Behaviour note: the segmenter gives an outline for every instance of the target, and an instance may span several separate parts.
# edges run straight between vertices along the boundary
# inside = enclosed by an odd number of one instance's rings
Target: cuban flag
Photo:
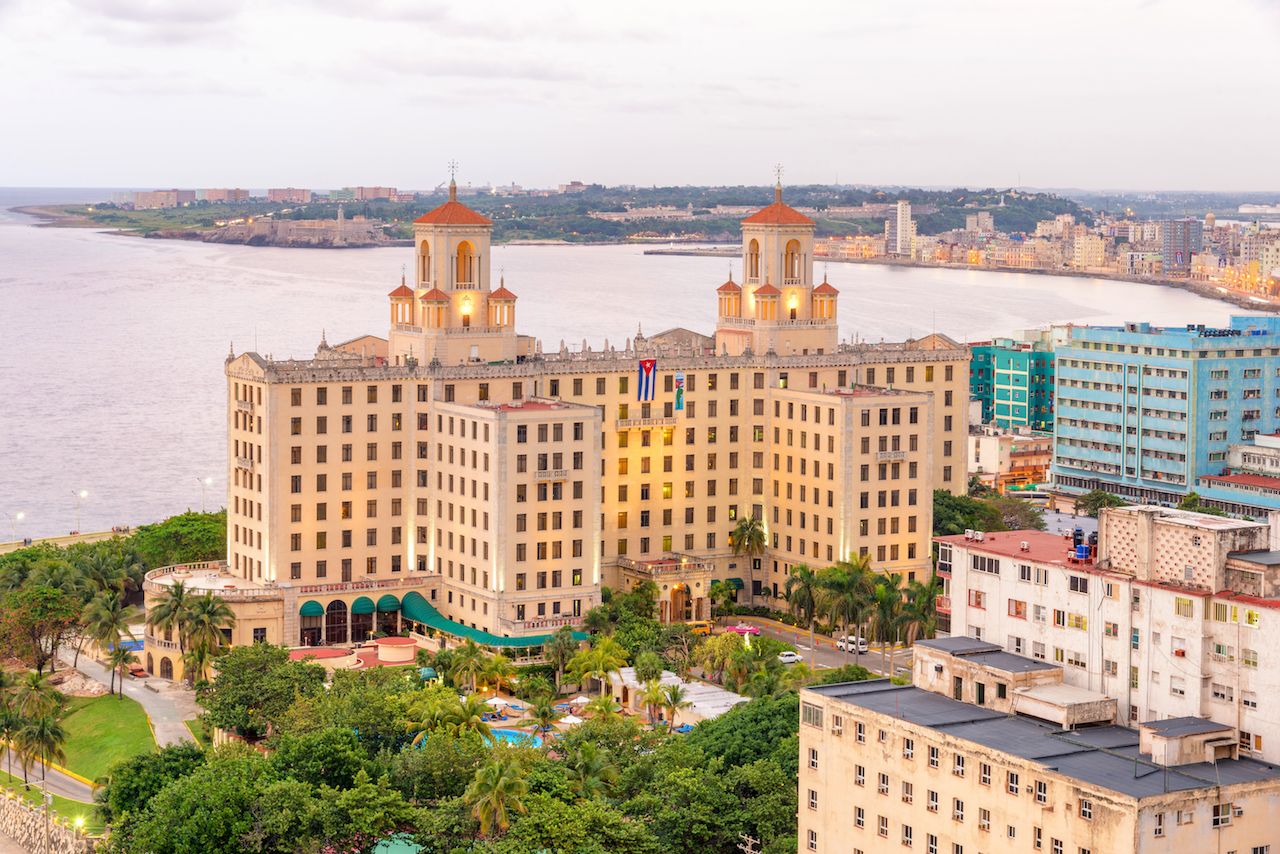
[[[638,370],[637,401],[651,401],[655,398],[656,384],[656,359],[646,359],[639,362]]]

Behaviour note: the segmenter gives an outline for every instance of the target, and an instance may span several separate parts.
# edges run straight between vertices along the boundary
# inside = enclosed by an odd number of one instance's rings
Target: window
[[[1093,816],[1093,809],[1091,800],[1083,798],[1080,798],[1078,805],[1078,813],[1080,817],[1085,820],[1092,820]]]
[[[1212,806],[1212,814],[1211,827],[1216,828],[1230,826],[1232,817],[1233,804],[1228,803],[1216,804]]]
[[[902,828],[902,845],[906,847],[912,847],[913,843],[913,830],[911,826],[903,825]]]
[[[990,811],[985,808],[980,808],[979,813],[979,820],[978,825],[980,831],[986,832],[990,832]]]
[[[883,773],[878,773],[878,785],[877,792],[882,795],[887,795],[889,791],[889,778],[887,774]]]
[[[809,703],[802,703],[802,723],[819,728],[823,727],[823,711],[822,707]]]
[[[854,822],[855,827],[860,829],[865,826],[865,814],[863,808],[859,807],[855,807]]]
[[[937,792],[930,789],[927,793],[927,810],[931,812],[938,812],[939,806],[939,797]]]
[[[817,839],[818,841],[817,831],[810,829],[807,833],[807,844],[808,850],[815,851],[818,849]]]
[[[861,722],[855,722],[855,740],[859,743],[865,743],[866,739],[865,734],[865,725]]]
[[[963,822],[964,820],[964,802],[957,798],[953,800],[953,820]]]
[[[954,776],[965,777],[965,757],[961,754],[957,753],[954,757],[953,770]]]
[[[1048,802],[1047,783],[1043,781],[1035,781],[1035,801],[1040,804],[1045,804]]]
[[[1154,815],[1153,836],[1158,837],[1164,837],[1164,821],[1165,817],[1164,813],[1157,813]]]
[[[817,791],[809,788],[807,801],[809,810],[816,810],[818,804]]]
[[[888,818],[885,816],[878,816],[877,821],[877,832],[879,836],[888,838]]]
[[[914,755],[914,740],[908,737],[903,739],[903,757],[907,759],[913,759]]]
[[[981,785],[989,786],[991,783],[991,768],[990,764],[984,762],[980,764],[980,777],[979,781]]]
[[[934,746],[929,746],[929,767],[934,768],[938,768],[940,765],[940,752],[938,747]]]
[[[1011,771],[1007,773],[1007,783],[1006,787],[1008,792],[1013,795],[1019,795],[1019,773]]]
[[[861,786],[865,785],[865,767],[857,764],[855,767],[855,777],[854,779],[855,785]]]
[[[1088,593],[1088,578],[1083,576],[1077,576],[1073,575],[1069,577],[1069,591],[1077,593]]]
[[[1175,597],[1175,614],[1180,617],[1189,618],[1193,616],[1193,604],[1191,599],[1183,597]]]
[[[809,748],[808,755],[808,768],[815,770],[818,768],[818,751],[814,748]]]
[[[913,803],[913,783],[907,781],[902,782],[902,802],[909,804]]]

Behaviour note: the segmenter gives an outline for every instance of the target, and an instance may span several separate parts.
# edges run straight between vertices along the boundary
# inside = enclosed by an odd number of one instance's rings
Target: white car
[[[784,664],[793,664],[803,661],[802,657],[795,651],[788,650],[779,653],[778,658],[779,661]]]
[[[839,650],[855,651],[859,653],[866,653],[870,650],[866,639],[859,637],[845,636],[837,639],[836,645]]]

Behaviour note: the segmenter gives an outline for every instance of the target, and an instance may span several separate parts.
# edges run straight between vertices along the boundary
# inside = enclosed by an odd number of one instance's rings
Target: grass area
[[[211,735],[207,726],[203,720],[198,719],[184,721],[184,723],[200,748],[205,749],[209,747],[211,740]]]
[[[156,745],[143,707],[134,700],[110,695],[95,697],[74,697],[69,699],[68,712],[64,720],[67,737],[65,748],[67,768],[91,780],[95,780],[117,762],[138,754],[155,751]]]
[[[94,805],[54,794],[52,806],[58,817],[73,823],[77,818],[84,817],[84,828],[87,833],[96,835],[104,832],[105,826],[95,809]],[[29,788],[24,788],[20,772],[16,775],[11,775],[0,769],[0,782],[9,790],[22,797],[34,806],[43,806],[42,791],[34,784]]]

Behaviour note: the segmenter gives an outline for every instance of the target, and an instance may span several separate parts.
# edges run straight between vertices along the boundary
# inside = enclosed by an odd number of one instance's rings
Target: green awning
[[[372,614],[375,610],[375,604],[369,597],[361,596],[353,602],[350,610],[352,614],[357,615]]]
[[[539,647],[551,638],[550,634],[516,637],[501,637],[482,630],[475,629],[446,618],[418,592],[412,591],[405,595],[402,605],[402,614],[406,618],[459,638],[469,639],[482,646],[510,648]],[[590,636],[580,632],[572,632],[575,640],[585,640]]]
[[[392,594],[385,594],[377,601],[377,610],[381,612],[390,612],[400,610],[401,604],[399,600]]]
[[[730,588],[738,590],[743,590],[745,586],[742,578],[738,577],[725,578],[725,582]]]
[[[431,667],[424,667],[419,669],[419,675],[422,680],[430,680],[437,679],[438,677],[437,671]]]
[[[325,612],[324,606],[314,600],[308,600],[301,605],[299,613],[302,617],[319,617],[324,616]]]

